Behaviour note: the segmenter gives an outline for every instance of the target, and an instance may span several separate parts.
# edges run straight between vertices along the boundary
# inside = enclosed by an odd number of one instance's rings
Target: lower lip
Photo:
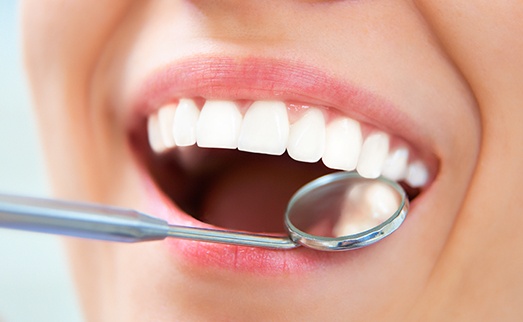
[[[328,265],[336,264],[358,255],[363,249],[346,252],[322,252],[302,247],[289,250],[274,250],[261,248],[202,242],[182,239],[169,238],[164,241],[169,253],[179,261],[193,269],[199,268],[208,269],[219,269],[223,270],[268,275],[295,274],[313,271],[317,270]],[[156,186],[144,172],[142,177],[145,181],[146,193],[146,199],[144,205],[146,213],[166,220],[171,224],[195,227],[210,228],[217,228],[196,220],[177,208]]]

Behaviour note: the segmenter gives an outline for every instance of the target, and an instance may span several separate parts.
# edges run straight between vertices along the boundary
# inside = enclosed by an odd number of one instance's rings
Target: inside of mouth
[[[164,194],[170,198],[175,205],[191,216],[205,223],[225,229],[261,233],[285,233],[284,215],[287,204],[294,193],[305,184],[321,176],[336,171],[328,168],[320,162],[312,163],[297,162],[285,154],[278,156],[241,152],[237,150],[217,149],[206,149],[192,146],[190,147],[178,147],[175,151],[164,154],[157,154],[149,149],[146,155],[146,165],[153,179]],[[402,184],[411,199],[415,198],[420,191]]]

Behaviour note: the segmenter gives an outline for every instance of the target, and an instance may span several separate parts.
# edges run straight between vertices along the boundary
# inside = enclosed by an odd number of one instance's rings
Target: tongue
[[[284,233],[284,213],[288,202],[292,195],[304,184],[326,173],[327,169],[320,164],[312,164],[298,163],[285,156],[280,157],[260,156],[257,160],[242,164],[227,171],[216,178],[208,188],[203,204],[202,220],[213,225],[228,229],[256,232],[277,233]]]

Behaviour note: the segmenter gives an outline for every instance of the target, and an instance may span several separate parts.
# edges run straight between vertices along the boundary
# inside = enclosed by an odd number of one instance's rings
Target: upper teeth
[[[183,99],[179,101],[174,118],[172,132],[176,145],[181,146],[190,146],[196,144],[196,130],[197,124],[199,117],[200,112],[193,100]]]
[[[180,99],[178,104],[167,104],[148,117],[148,135],[151,148],[158,154],[176,146],[190,146],[196,143],[199,147],[237,149],[249,152],[278,155],[283,154],[286,150],[293,159],[304,162],[316,162],[321,159],[326,166],[333,169],[351,171],[356,169],[362,177],[375,178],[381,175],[397,181],[404,180],[413,187],[425,186],[429,178],[427,167],[419,160],[414,160],[409,163],[409,148],[402,146],[389,150],[390,136],[384,132],[374,131],[364,138],[360,123],[347,117],[337,117],[330,121],[326,119],[324,112],[320,108],[308,107],[295,122],[290,123],[288,109],[285,103],[280,101],[254,101],[243,114],[235,101],[215,100],[207,100],[200,111],[192,99]]]
[[[268,154],[281,155],[286,151],[289,134],[289,124],[286,105],[282,102],[257,101],[252,104],[245,114],[242,125],[238,142],[238,149],[243,151]]]

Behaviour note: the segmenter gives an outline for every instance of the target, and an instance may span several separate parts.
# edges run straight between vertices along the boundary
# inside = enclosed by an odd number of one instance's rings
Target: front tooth
[[[194,101],[190,99],[180,99],[176,111],[174,118],[174,122],[173,126],[172,131],[176,145],[181,146],[190,146],[196,144],[196,132],[197,124],[200,112]]]
[[[288,142],[287,151],[292,158],[298,161],[307,162],[317,162],[323,155],[325,143],[325,120],[322,111],[316,108],[310,108],[300,119],[290,126],[289,140]]]
[[[330,123],[327,127],[326,132],[326,142],[325,149],[322,160],[327,167],[340,170],[351,171],[355,169],[357,164],[362,144],[362,134],[359,122],[348,118],[338,118]]]
[[[207,101],[203,107],[198,120],[196,133],[197,141],[197,145],[201,147],[220,148],[228,148],[233,149],[237,148],[239,133],[242,121],[242,116],[238,108],[234,102],[230,101]]]
[[[357,170],[360,175],[366,178],[377,178],[380,174],[389,149],[389,136],[381,131],[370,135],[366,138],[362,146],[360,157],[357,166]]]
[[[176,105],[170,104],[160,108],[158,111],[158,122],[161,135],[163,143],[166,148],[171,148],[175,146],[175,141],[172,132],[174,120],[174,117],[176,109]]]
[[[407,148],[402,147],[395,150],[387,156],[382,169],[382,175],[393,181],[398,181],[404,178],[407,170],[408,160],[409,156],[409,152]]]
[[[148,138],[150,146],[154,152],[158,153],[165,152],[166,148],[163,143],[161,135],[160,130],[158,119],[158,115],[155,113],[148,116],[147,125]]]
[[[286,105],[282,102],[276,101],[255,101],[249,108],[244,117],[238,142],[238,149],[244,151],[269,154],[274,155],[280,155],[284,153],[286,148],[289,135],[289,124]]]
[[[408,166],[407,174],[405,180],[410,186],[414,188],[418,188],[423,186],[427,183],[429,175],[427,167],[420,161],[416,161],[412,163]]]

